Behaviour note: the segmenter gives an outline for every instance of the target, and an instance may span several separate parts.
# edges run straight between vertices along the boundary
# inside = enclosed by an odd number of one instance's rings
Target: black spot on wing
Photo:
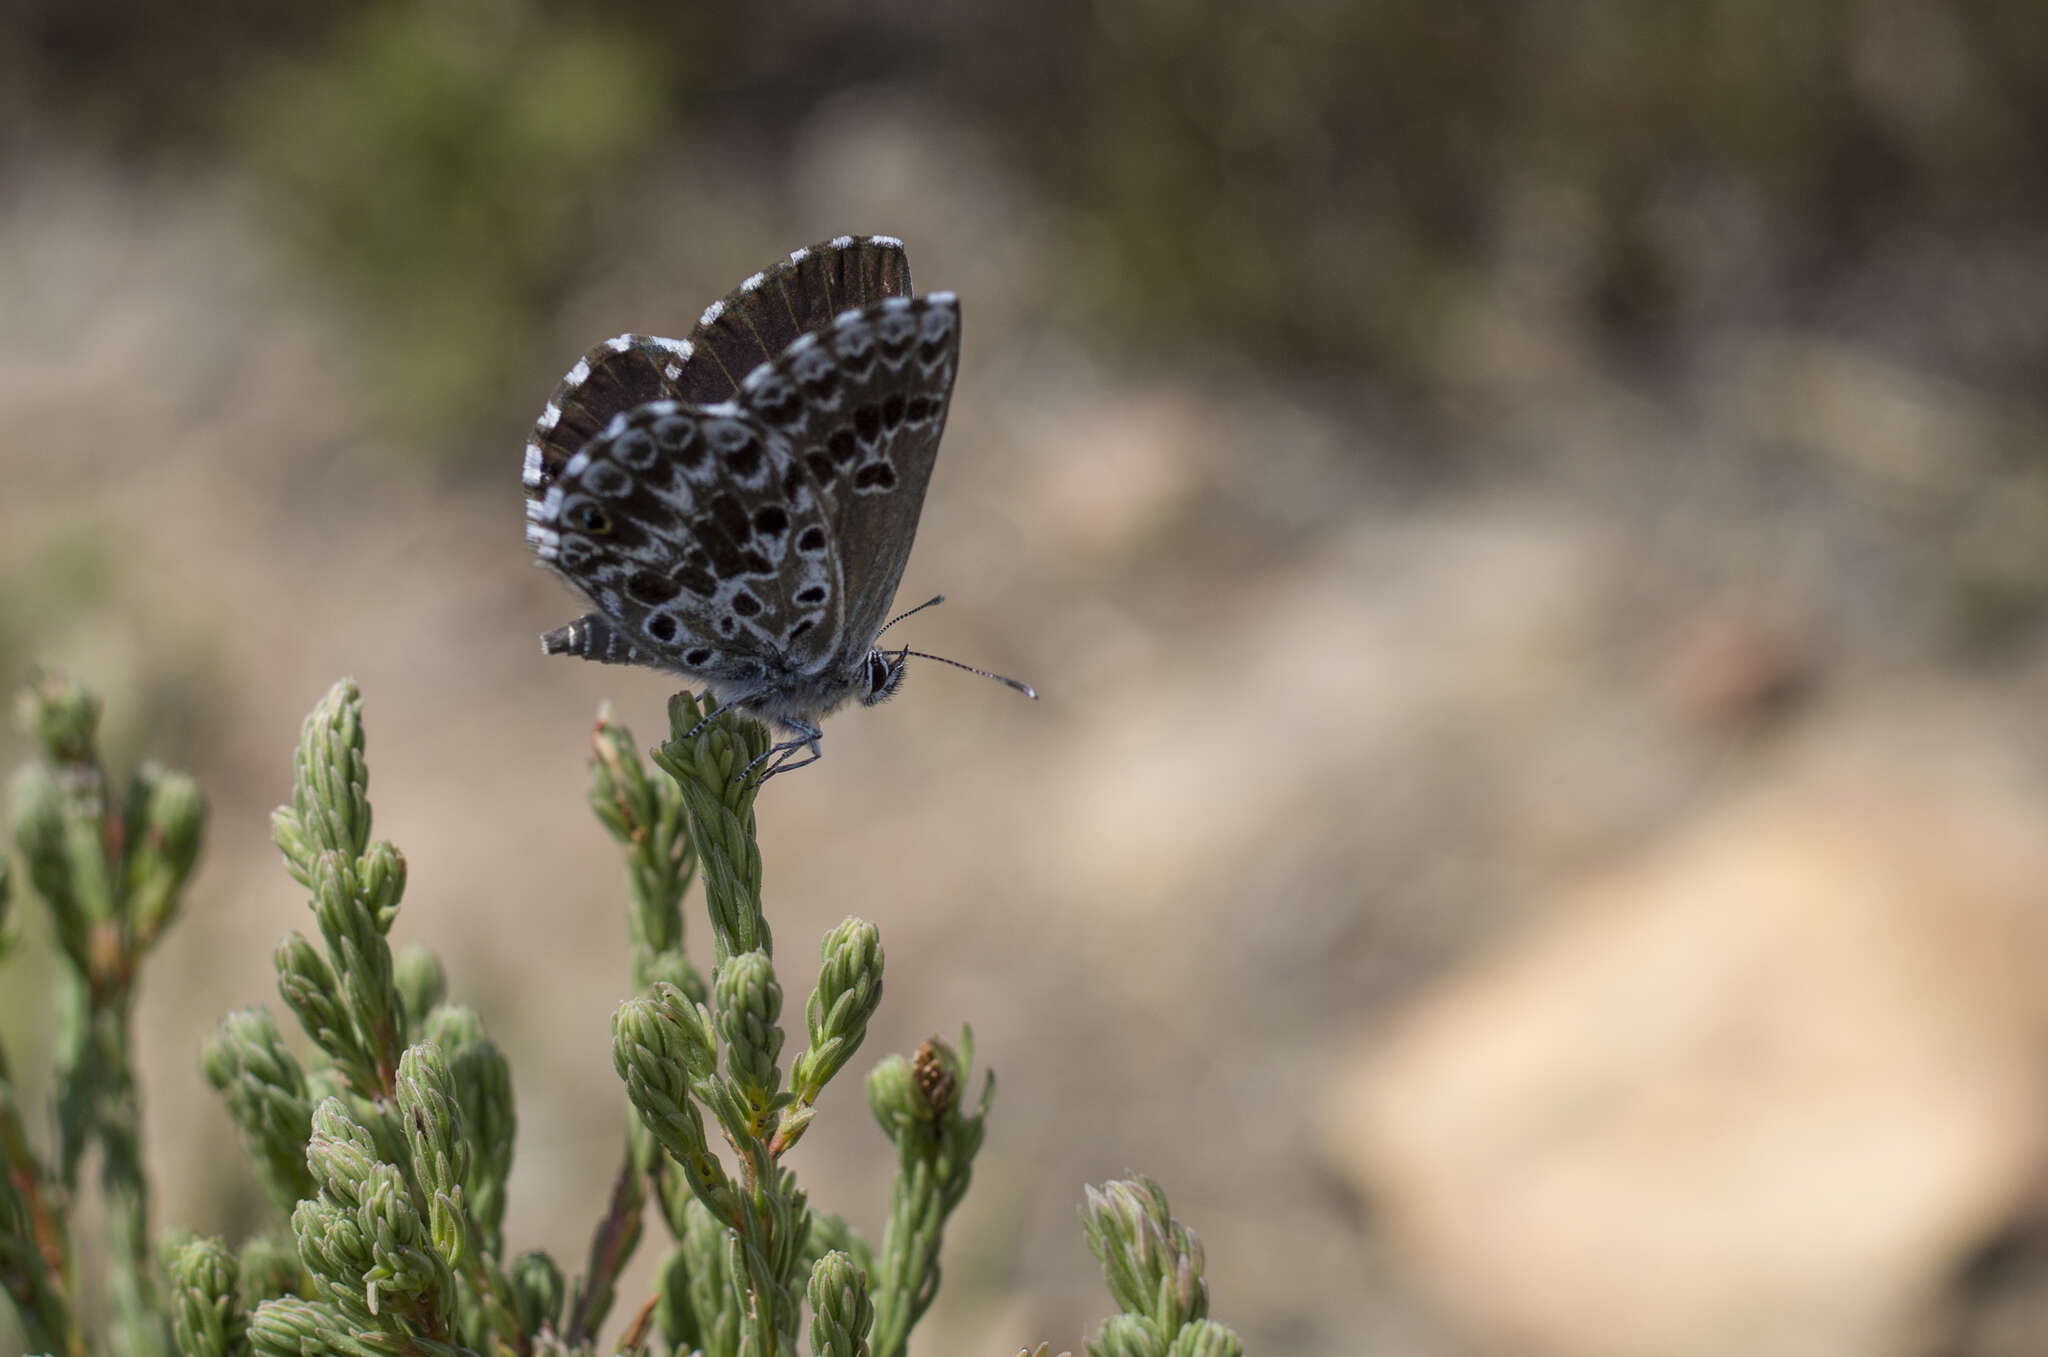
[[[656,571],[642,568],[627,578],[625,586],[629,597],[644,606],[657,607],[668,602],[678,594],[682,586],[668,576]]]

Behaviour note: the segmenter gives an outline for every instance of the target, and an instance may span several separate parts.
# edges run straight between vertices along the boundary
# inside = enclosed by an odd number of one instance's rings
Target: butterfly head
[[[1038,695],[1030,685],[937,655],[915,651],[906,647],[893,652],[870,648],[862,675],[867,690],[859,696],[863,705],[875,705],[888,699],[900,685],[908,658],[913,656],[946,664],[1004,684],[1035,700]],[[893,618],[882,627],[883,632],[908,617],[943,602],[945,597],[941,594]]]
[[[902,683],[908,651],[891,653],[875,647],[869,651],[865,660],[861,687],[858,691],[859,700],[863,705],[872,706],[888,700]]]

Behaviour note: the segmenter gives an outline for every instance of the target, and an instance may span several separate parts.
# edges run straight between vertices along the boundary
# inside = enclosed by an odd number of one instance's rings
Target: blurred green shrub
[[[253,144],[258,170],[299,206],[313,240],[382,320],[395,390],[416,410],[459,421],[504,373],[575,254],[577,213],[604,211],[602,185],[647,146],[680,135],[745,151],[772,181],[794,136],[856,91],[873,91],[987,139],[1061,212],[1048,215],[1075,300],[1151,346],[1224,341],[1296,371],[1353,373],[1366,360],[1394,379],[1425,383],[1459,355],[1442,351],[1445,302],[1516,248],[1529,194],[1561,191],[1574,202],[1566,299],[1621,340],[1653,338],[1725,301],[1726,277],[1703,269],[1682,219],[1713,202],[1750,214],[1732,266],[1782,315],[1824,310],[1831,285],[1885,252],[1972,279],[1985,251],[2013,251],[2048,227],[2048,168],[2036,152],[2048,120],[2048,17],[2030,0],[1908,7],[1877,0],[1699,0],[1673,5],[1281,1],[1249,7],[1216,0],[1048,0],[1040,5],[892,7],[828,0],[783,14],[628,0],[603,14],[559,4],[446,0],[416,7],[115,5],[112,0],[35,0],[0,35],[0,70],[24,104],[132,143]],[[2048,330],[2015,313],[1946,356],[2031,390],[2048,358]],[[1989,310],[2025,307],[1985,280]]]
[[[547,20],[512,6],[444,0],[434,4],[378,7],[364,12],[317,62],[281,62],[243,92],[237,120],[254,165],[306,242],[371,323],[382,370],[375,375],[402,415],[433,428],[457,427],[476,414],[523,358],[535,325],[574,268],[595,191],[663,121],[663,83],[680,78],[675,53],[666,58],[623,34],[577,19]]]

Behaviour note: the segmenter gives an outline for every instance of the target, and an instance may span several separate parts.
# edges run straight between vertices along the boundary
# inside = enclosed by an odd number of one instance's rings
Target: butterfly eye
[[[879,650],[871,650],[866,659],[864,677],[868,690],[859,696],[863,705],[875,705],[888,699],[900,684],[904,670],[903,660],[899,657],[893,660]]]
[[[608,531],[610,526],[609,519],[601,509],[595,505],[586,502],[574,506],[570,511],[568,517],[572,526],[583,532],[594,534],[602,534]]]

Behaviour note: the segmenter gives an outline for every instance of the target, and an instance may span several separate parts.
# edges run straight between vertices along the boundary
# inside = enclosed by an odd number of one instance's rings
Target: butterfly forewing
[[[958,364],[960,324],[958,300],[948,292],[920,298],[890,298],[839,316],[827,328],[798,338],[781,355],[747,375],[736,403],[787,439],[818,495],[847,587],[843,628],[828,663],[839,668],[856,661],[874,644],[908,559],[947,414]]]
[[[816,656],[842,629],[843,591],[822,503],[803,476],[788,438],[730,404],[711,409],[657,400],[618,417],[565,464],[533,511],[533,536],[541,559],[584,593],[645,664],[742,684],[772,683],[796,661]]]
[[[529,500],[540,500],[563,465],[616,417],[648,402],[667,399],[707,405],[732,397],[740,377],[783,349],[800,334],[823,327],[843,310],[910,292],[910,274],[903,246],[895,238],[843,236],[796,251],[775,266],[752,277],[707,309],[687,340],[625,334],[593,347],[562,379],[534,427],[525,447],[524,484]]]
[[[909,267],[901,242],[891,237],[844,236],[792,252],[785,261],[751,277],[705,311],[688,341],[698,357],[686,372],[679,396],[696,404],[712,404],[733,397],[741,379],[764,362],[775,358],[800,336],[826,327],[840,312],[911,292]]]

